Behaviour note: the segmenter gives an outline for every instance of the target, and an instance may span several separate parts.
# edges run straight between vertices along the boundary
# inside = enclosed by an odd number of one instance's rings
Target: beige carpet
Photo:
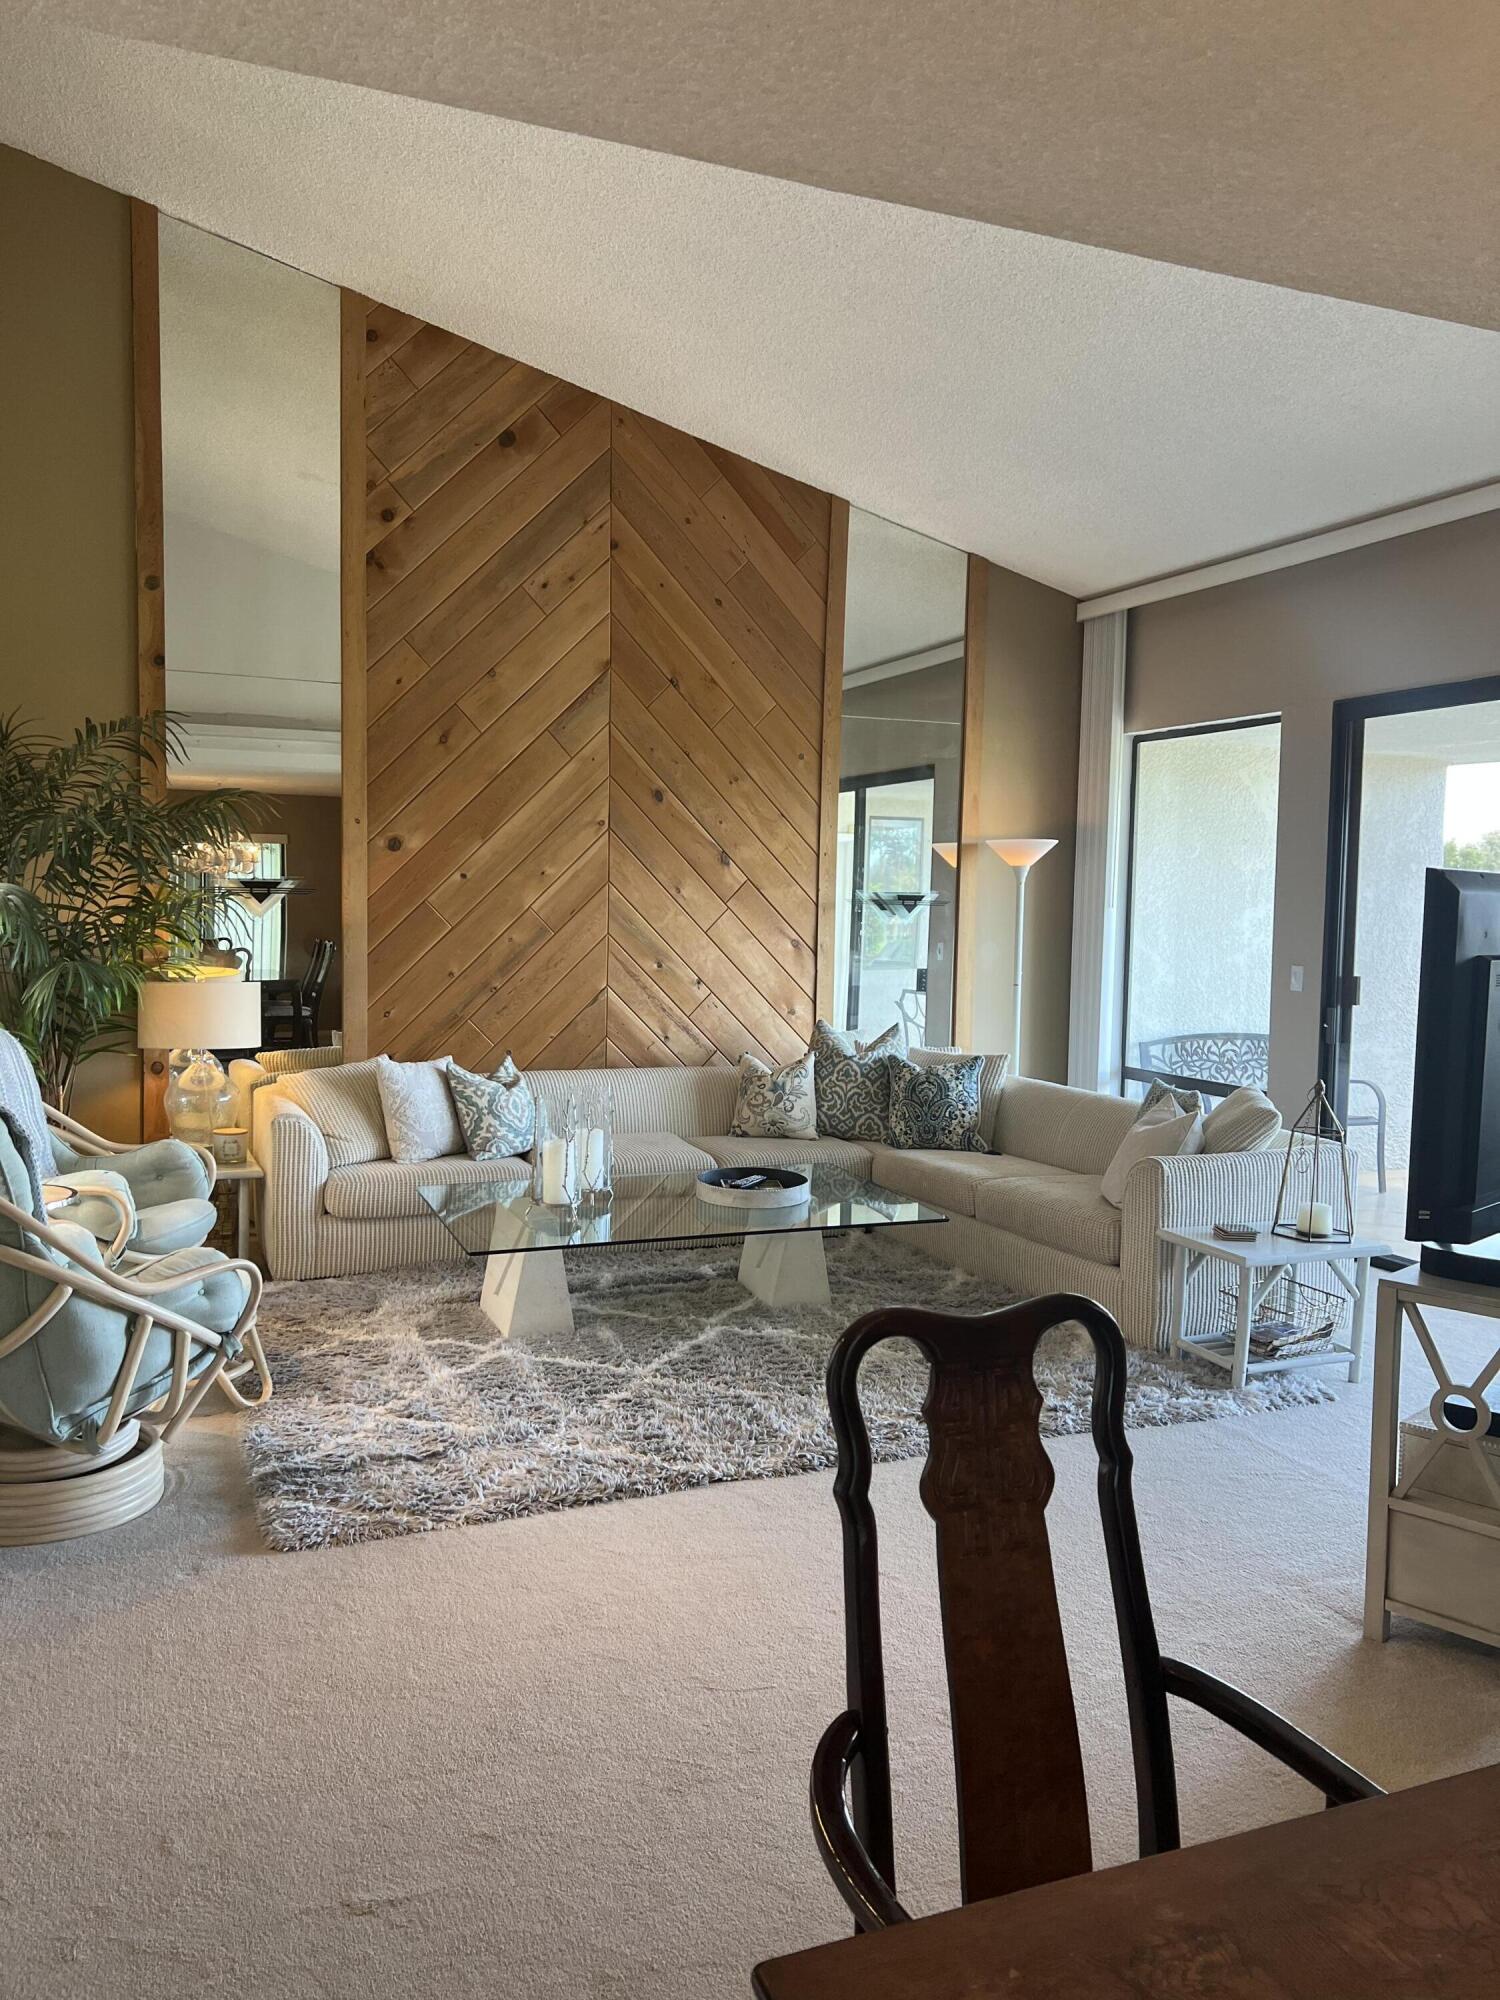
[[[93,1992],[134,1999],[485,1995],[485,2000],[743,2000],[755,1959],[842,1933],[844,1917],[814,1858],[803,1805],[807,1754],[841,1697],[838,1550],[827,1474],[725,1487],[290,1558],[265,1552],[254,1532],[232,1418],[199,1421],[176,1451],[170,1492],[155,1513],[108,1539],[0,1554],[5,1810],[0,1845],[0,1989],[12,2000]],[[1246,1683],[1391,1787],[1500,1759],[1500,1654],[1407,1625],[1385,1649],[1359,1638],[1368,1390],[1317,1408],[1134,1433],[1143,1532],[1164,1644]],[[919,1909],[954,1900],[949,1768],[926,1522],[908,1462],[876,1472],[883,1515],[890,1678],[895,1699],[903,1887]],[[1060,1479],[1051,1517],[1104,1859],[1124,1858],[1131,1838],[1124,1723],[1092,1494],[1092,1446],[1074,1437],[1053,1445]],[[1186,1833],[1194,1839],[1314,1807],[1304,1788],[1194,1715],[1178,1725]]]

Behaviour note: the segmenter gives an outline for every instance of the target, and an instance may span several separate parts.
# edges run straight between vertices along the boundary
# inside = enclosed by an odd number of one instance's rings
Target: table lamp
[[[215,1127],[226,1122],[233,1107],[233,1091],[214,1049],[256,1048],[261,1040],[261,985],[229,974],[213,974],[146,981],[139,993],[136,1042],[141,1050],[170,1050],[164,1108],[174,1137],[210,1148]]]
[[[1057,845],[1056,839],[1024,837],[987,837],[986,844],[1010,866],[1016,875],[1017,890],[1015,930],[1013,1066],[1016,1073],[1021,1073],[1022,996],[1026,881],[1031,867]]]

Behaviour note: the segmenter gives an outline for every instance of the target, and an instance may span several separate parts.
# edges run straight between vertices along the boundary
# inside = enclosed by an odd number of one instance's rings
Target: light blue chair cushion
[[[0,1421],[44,1440],[85,1450],[94,1448],[129,1337],[132,1314],[73,1293],[34,1336],[0,1360]],[[217,1252],[197,1247],[175,1251],[149,1268],[151,1278],[178,1274],[180,1281],[158,1295],[158,1302],[214,1332],[228,1333],[246,1298],[245,1280]],[[21,1148],[19,1123],[13,1113],[0,1106],[0,1191],[9,1202],[35,1216],[40,1214],[40,1189]],[[0,1263],[0,1331],[10,1332],[50,1297],[55,1287],[48,1277]],[[155,1326],[147,1341],[126,1415],[137,1413],[166,1393],[171,1377],[171,1333]],[[0,1242],[41,1255],[57,1267],[60,1278],[73,1267],[67,1258],[43,1245],[8,1218],[0,1218]],[[196,1379],[213,1361],[217,1349],[195,1342],[189,1360],[189,1378]]]
[[[11,1135],[24,1154],[29,1153],[30,1164],[38,1176],[48,1171],[52,1163],[52,1144],[36,1074],[23,1046],[9,1031],[0,1030],[0,1108],[8,1112],[19,1130]]]
[[[185,1199],[159,1203],[138,1212],[137,1227],[127,1247],[132,1251],[153,1255],[183,1250],[202,1245],[214,1226],[217,1214],[211,1200]]]

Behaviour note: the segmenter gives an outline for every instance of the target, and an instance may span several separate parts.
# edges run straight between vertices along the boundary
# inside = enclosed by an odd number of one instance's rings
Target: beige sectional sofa
[[[1269,1215],[1282,1160],[1278,1149],[1141,1160],[1129,1170],[1120,1209],[1103,1200],[1099,1181],[1140,1107],[1115,1098],[1028,1079],[1012,1079],[982,1101],[981,1129],[992,1150],[984,1154],[913,1151],[836,1140],[782,1141],[729,1138],[736,1087],[734,1070],[718,1068],[612,1070],[617,1173],[683,1173],[716,1164],[776,1165],[821,1160],[946,1209],[950,1224],[908,1232],[912,1249],[995,1279],[1008,1294],[1080,1291],[1109,1308],[1137,1348],[1167,1346],[1168,1282],[1157,1239],[1160,1228],[1205,1225],[1230,1215]],[[352,1158],[348,1134],[322,1127],[297,1098],[310,1094],[297,1076],[274,1077],[256,1065],[238,1064],[235,1071],[250,1100],[253,1149],[266,1175],[262,1213],[265,1253],[273,1278],[301,1279],[348,1275],[461,1254],[416,1191],[423,1184],[524,1178],[530,1171],[524,1159],[485,1163],[458,1156],[405,1165],[386,1158]],[[528,1081],[559,1115],[569,1096],[599,1081],[597,1072],[530,1072]],[[1188,1331],[1207,1326],[1220,1305],[1211,1267],[1196,1276],[1188,1301]],[[374,1092],[369,1067],[339,1070],[340,1090]]]

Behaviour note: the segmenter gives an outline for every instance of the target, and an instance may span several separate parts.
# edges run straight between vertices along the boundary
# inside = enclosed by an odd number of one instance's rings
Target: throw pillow
[[[981,1081],[988,1058],[978,1055],[922,1064],[897,1056],[886,1057],[890,1083],[889,1142],[894,1148],[985,1152],[989,1150],[980,1128]]]
[[[741,1057],[738,1068],[736,1103],[730,1127],[731,1137],[814,1139],[818,1137],[814,1052],[811,1048],[792,1062],[772,1070],[748,1053]]]
[[[384,1055],[376,1058],[377,1079],[391,1159],[407,1164],[463,1153],[465,1143],[446,1078],[449,1061],[447,1057],[431,1061],[401,1062]]]
[[[1165,1101],[1174,1104],[1178,1111],[1200,1116],[1204,1113],[1203,1099],[1197,1090],[1172,1085],[1161,1079],[1157,1079],[1151,1085],[1142,1104],[1142,1112]]]
[[[821,1019],[816,1024],[810,1048],[815,1057],[816,1123],[820,1135],[844,1140],[882,1142],[886,1137],[890,1084],[885,1058],[890,1054],[906,1054],[905,1027],[898,1021],[870,1043],[861,1044]]]
[[[508,1053],[498,1071],[488,1076],[469,1072],[450,1061],[445,1074],[469,1156],[477,1160],[492,1160],[520,1156],[532,1147],[535,1129],[535,1103],[530,1087]]]
[[[995,1150],[995,1132],[1000,1096],[1008,1071],[1009,1053],[985,1055],[980,1078],[980,1106],[979,1129],[987,1150]],[[909,1060],[920,1066],[929,1066],[938,1062],[951,1062],[963,1054],[960,1050],[951,1048],[935,1049],[912,1047],[907,1052]]]
[[[367,1163],[390,1157],[374,1058],[357,1063],[296,1072],[279,1079],[275,1086],[280,1096],[308,1114],[324,1136],[331,1166],[337,1167]]]
[[[1270,1098],[1257,1087],[1247,1086],[1234,1091],[1210,1112],[1204,1122],[1203,1150],[1216,1153],[1256,1151],[1271,1147],[1281,1131],[1280,1115]]]
[[[1140,1160],[1152,1157],[1171,1157],[1199,1152],[1202,1146],[1202,1119],[1195,1113],[1181,1111],[1170,1097],[1164,1097],[1142,1113],[1124,1136],[1102,1178],[1100,1191],[1105,1201],[1118,1208],[1122,1205],[1126,1177],[1130,1168]]]

